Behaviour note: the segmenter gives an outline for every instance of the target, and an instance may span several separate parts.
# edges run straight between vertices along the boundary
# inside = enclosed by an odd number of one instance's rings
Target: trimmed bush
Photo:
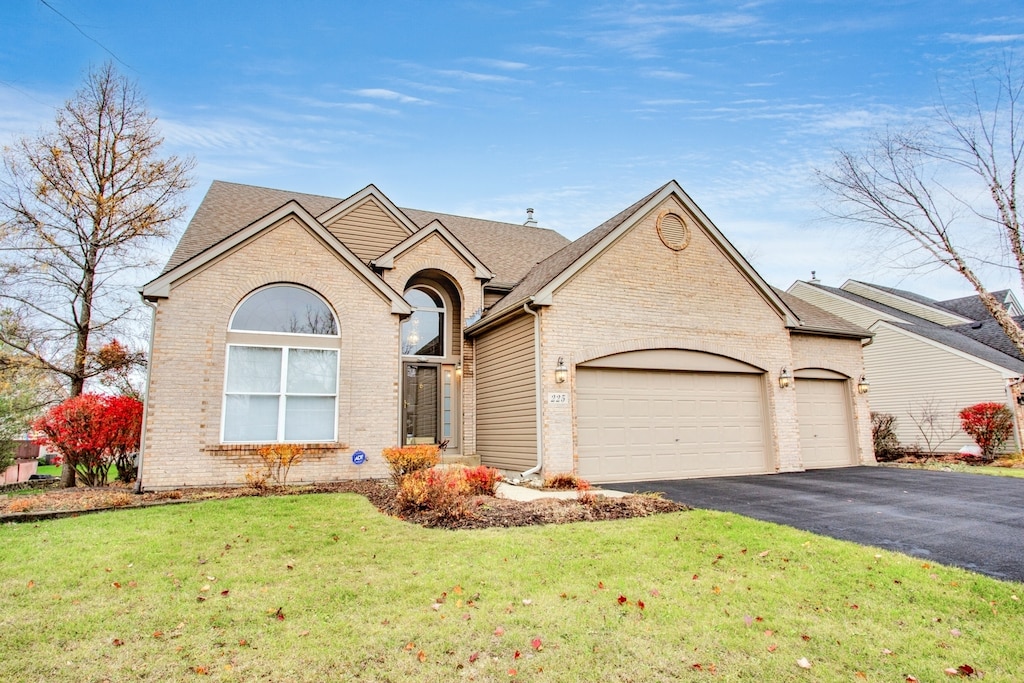
[[[416,511],[429,510],[443,517],[456,519],[467,516],[466,502],[470,495],[470,487],[462,469],[440,469],[432,468],[415,470],[403,476],[398,485],[397,501],[402,509],[408,511]]]
[[[411,473],[432,468],[440,462],[440,447],[436,445],[415,445],[389,448],[383,449],[382,454],[389,467],[392,478],[396,485],[401,485],[402,479]]]
[[[469,489],[469,495],[482,495],[491,496],[495,495],[498,484],[502,481],[503,477],[497,469],[481,465],[476,467],[466,468],[462,470],[465,479]]]
[[[590,488],[589,482],[578,477],[573,473],[558,473],[545,478],[543,484],[544,488],[560,490],[586,490]]]
[[[993,459],[995,454],[1006,442],[1012,434],[1013,426],[1013,419],[1012,414],[1005,404],[994,402],[986,402],[970,406],[960,411],[961,427],[975,442],[982,451],[982,459],[988,461]]]

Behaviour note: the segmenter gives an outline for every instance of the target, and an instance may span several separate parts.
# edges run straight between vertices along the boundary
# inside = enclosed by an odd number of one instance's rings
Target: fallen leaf
[[[954,637],[960,637],[962,634],[960,630],[955,628],[954,628],[950,630],[950,634]]]
[[[508,668],[508,675],[511,676],[516,676],[518,671],[514,668],[510,668],[509,670]]]
[[[1013,594],[1010,596],[1012,600],[1017,601],[1021,600],[1020,599],[1017,595]]]
[[[753,617],[749,615],[744,615],[743,620],[746,626],[751,626],[753,622]]]
[[[691,579],[695,581],[699,579],[699,575],[698,574],[694,574]]]
[[[758,554],[758,556],[763,558],[768,556],[770,552],[770,550],[766,550]]]
[[[192,669],[198,675],[209,675],[209,671],[207,667],[203,666],[197,666]]]
[[[720,594],[721,592],[721,588],[718,586],[713,586],[712,591],[712,592],[716,594]]]
[[[309,635],[309,630],[304,630],[299,633],[299,637],[303,637]]]
[[[811,669],[811,663],[805,658],[801,658],[796,662],[799,667],[806,669]]]
[[[856,604],[850,604],[847,606],[851,609],[859,609],[859,606]]]
[[[473,663],[477,661],[479,657],[479,653],[477,652],[473,652],[469,657],[469,663]]]
[[[951,667],[944,669],[944,673],[950,676],[956,676],[960,675],[959,671],[954,668]]]
[[[537,651],[542,651],[543,647],[541,639],[539,638],[533,638],[530,642],[532,648]]]
[[[645,609],[645,605],[643,601],[638,599],[637,604],[637,605],[640,610],[644,610]]]
[[[623,595],[619,595],[617,602],[621,605],[627,603],[627,598]]]
[[[973,676],[976,672],[974,668],[966,664],[964,664],[959,666],[957,670],[961,675],[966,676]]]
[[[152,637],[158,639],[163,636],[163,632],[158,630],[153,633]]]
[[[522,602],[523,605],[528,606],[532,604],[532,599],[523,599]]]
[[[521,652],[519,650],[515,650],[513,657],[514,660],[518,660],[521,656]]]
[[[206,584],[201,587],[200,591],[203,592],[208,592],[211,588],[210,584]]]
[[[228,590],[224,590],[219,594],[222,596],[228,596],[230,591]]]
[[[417,654],[417,658],[421,663],[426,661],[427,657],[424,651],[420,650]]]
[[[598,589],[604,590],[605,588],[605,584],[604,586],[603,581],[599,581],[598,584]]]
[[[27,585],[27,589],[31,589],[35,587],[35,583],[34,580],[30,580]]]
[[[699,671],[704,669],[700,663],[696,663],[692,665],[692,668]]]
[[[121,588],[121,584],[118,582],[114,582],[111,584],[114,588],[119,589]]]
[[[504,635],[505,631],[503,627],[500,626],[495,629],[494,634],[495,636],[500,637]]]
[[[801,634],[801,638],[805,641],[810,641],[811,639],[811,637],[810,636],[805,634]]]
[[[113,646],[118,647],[119,647],[125,644],[124,643],[121,639],[115,638],[112,642]]]
[[[463,592],[461,585],[457,585],[453,588],[453,592],[456,594],[462,594]]]
[[[855,677],[859,679],[866,680],[867,676],[864,672],[858,671],[856,672],[855,673]]]
[[[276,619],[282,622],[285,618],[284,614],[282,610],[283,608],[279,607],[276,612],[275,615]]]
[[[912,675],[907,675],[905,679],[906,683],[919,683],[919,679],[916,677]]]
[[[778,646],[776,646],[778,645],[773,643],[768,646],[767,649],[770,653],[775,652]]]

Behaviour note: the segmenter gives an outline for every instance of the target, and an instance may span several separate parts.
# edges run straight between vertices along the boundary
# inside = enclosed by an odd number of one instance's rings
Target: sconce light
[[[857,385],[857,389],[858,393],[863,394],[867,394],[870,388],[870,384],[864,375],[862,375]]]
[[[779,384],[780,388],[784,389],[788,387],[792,384],[793,377],[788,368],[783,367],[779,377]]]
[[[565,364],[563,357],[559,357],[557,366],[556,366],[554,374],[556,383],[560,384],[565,382],[568,377],[568,369]]]
[[[462,363],[458,361],[455,365],[455,373],[457,377],[461,377],[462,375]]]

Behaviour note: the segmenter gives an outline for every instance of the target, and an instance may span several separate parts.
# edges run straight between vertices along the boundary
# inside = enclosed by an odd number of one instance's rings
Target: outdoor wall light
[[[870,388],[870,384],[866,378],[866,376],[862,375],[857,385],[857,389],[858,393],[863,394],[867,394]]]
[[[566,382],[568,375],[568,369],[564,362],[564,357],[559,357],[554,373],[556,383],[560,384]]]
[[[458,361],[455,365],[455,373],[457,377],[461,377],[462,375],[462,363]]]
[[[781,371],[779,378],[779,384],[780,388],[784,389],[788,387],[792,384],[793,379],[792,375],[788,369],[784,367]]]

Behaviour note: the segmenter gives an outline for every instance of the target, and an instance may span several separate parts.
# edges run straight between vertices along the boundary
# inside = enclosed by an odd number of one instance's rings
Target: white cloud
[[[1010,43],[1024,40],[1024,34],[972,34],[948,33],[942,37],[951,42],[975,44]]]
[[[407,95],[391,90],[379,88],[368,88],[366,89],[360,89],[353,91],[353,94],[363,97],[393,101],[396,101],[402,104],[432,104],[429,101]]]

